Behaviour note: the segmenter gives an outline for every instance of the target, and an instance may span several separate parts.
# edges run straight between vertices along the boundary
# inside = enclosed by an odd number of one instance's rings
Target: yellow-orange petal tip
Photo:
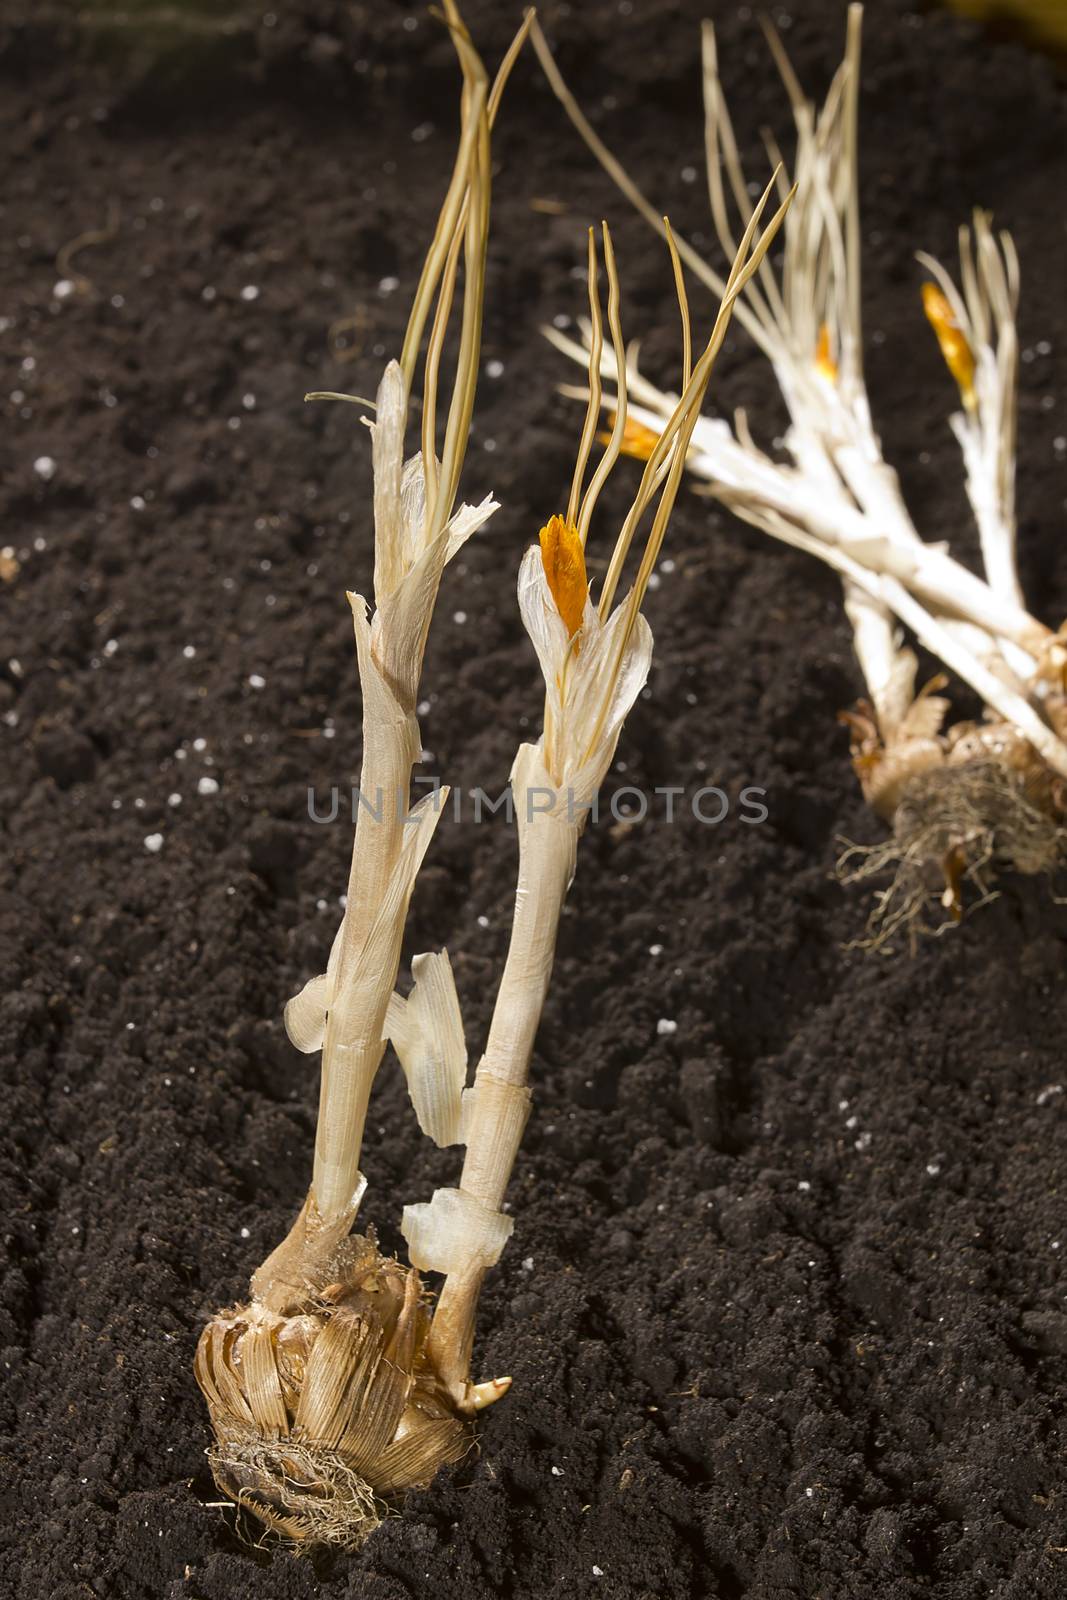
[[[830,329],[827,323],[823,323],[820,328],[818,336],[814,364],[817,372],[831,383],[836,383],[838,371],[838,366],[833,354]]]
[[[652,456],[660,437],[658,432],[628,415],[625,422],[620,448],[622,453],[640,460],[648,460]],[[616,417],[615,412],[609,412],[608,417],[609,429],[597,435],[598,442],[606,446],[610,443]]]

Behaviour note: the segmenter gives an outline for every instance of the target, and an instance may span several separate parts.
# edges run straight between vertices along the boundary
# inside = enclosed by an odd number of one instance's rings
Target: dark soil
[[[1042,884],[1019,883],[916,958],[850,953],[870,904],[831,879],[840,836],[873,839],[834,714],[861,690],[834,581],[683,492],[650,616],[658,642],[649,696],[630,718],[612,784],[723,786],[735,803],[719,827],[659,820],[587,833],[535,1062],[535,1109],[511,1191],[516,1234],[484,1297],[476,1375],[514,1374],[513,1393],[482,1421],[478,1456],[412,1499],[359,1556],[326,1564],[248,1545],[206,1471],[207,1418],[190,1370],[197,1333],[289,1226],[309,1175],[317,1074],[284,1040],[282,1003],[322,963],[339,916],[349,830],[308,820],[305,791],[350,783],[359,767],[358,685],[344,588],[370,585],[369,450],[352,408],[303,406],[308,387],[371,388],[398,339],[450,161],[457,77],[440,26],[408,6],[311,0],[192,27],[7,1],[1,11],[3,536],[20,566],[0,586],[3,1129],[0,1180],[10,1251],[0,1306],[4,1473],[0,1591],[14,1600],[177,1600],[533,1596],[1020,1600],[1067,1589],[1063,1421],[1067,1215],[1063,1190],[1065,913]],[[914,248],[952,255],[956,225],[980,202],[1015,233],[1023,265],[1020,481],[1022,575],[1044,621],[1067,614],[1062,512],[1067,348],[1062,322],[1065,107],[1048,62],[892,0],[868,16],[862,104],[866,320],[872,405],[921,529],[973,554],[945,375],[919,310]],[[543,320],[581,312],[583,228],[604,212],[616,222],[629,332],[646,334],[644,366],[676,381],[676,321],[666,260],[565,126],[528,58],[500,121],[485,357],[505,370],[482,384],[467,495],[495,489],[505,508],[447,577],[426,669],[428,771],[496,792],[539,709],[537,676],[512,597],[520,553],[565,496],[578,418],[553,386],[572,375],[537,335]],[[544,7],[568,75],[636,176],[692,237],[709,234],[699,168],[698,3]],[[515,840],[503,823],[442,825],[418,892],[409,949],[450,948],[476,1053],[506,944]],[[457,1153],[427,1148],[389,1064],[371,1115],[366,1213],[392,1249],[401,1205],[454,1178]],[[758,174],[760,124],[787,120],[754,17],[731,5],[716,17],[740,138]],[[714,379],[716,404],[743,404],[768,443],[781,426],[767,371],[737,330]],[[800,6],[786,37],[806,84],[821,92],[841,51],[843,6],[824,0]],[[467,19],[495,61],[519,6],[470,0]],[[746,784],[767,789],[768,821],[746,825],[736,798]],[[604,542],[634,480],[624,470],[603,510]],[[85,230],[104,232],[63,263],[56,254]]]

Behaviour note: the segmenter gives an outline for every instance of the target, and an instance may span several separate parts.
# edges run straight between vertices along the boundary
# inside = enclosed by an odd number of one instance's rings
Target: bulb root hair
[[[890,884],[880,892],[859,947],[884,952],[904,937],[912,948],[920,936],[939,936],[958,923],[965,911],[964,888],[969,884],[979,897],[967,909],[995,898],[994,880],[998,870],[1033,876],[1053,874],[1067,856],[1060,783],[1044,771],[1025,773],[989,757],[976,757],[965,762],[934,767],[916,774],[905,786],[894,812],[891,835],[871,847],[848,843],[837,862],[837,875],[844,884],[866,883],[891,873]]]

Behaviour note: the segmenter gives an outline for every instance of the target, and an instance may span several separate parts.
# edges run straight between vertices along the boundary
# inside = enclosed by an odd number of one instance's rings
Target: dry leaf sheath
[[[872,919],[872,943],[961,916],[961,882],[970,876],[985,893],[984,869],[997,857],[1024,872],[1050,870],[1059,859],[1067,753],[1064,693],[1066,642],[1030,614],[1016,573],[1014,513],[1017,261],[1009,236],[996,237],[982,212],[960,236],[961,288],[929,257],[922,302],[963,404],[950,423],[963,451],[968,496],[979,530],[985,577],[972,573],[942,544],[920,539],[872,425],[862,365],[857,144],[861,6],[850,6],[845,56],[820,112],[805,98],[774,28],[765,29],[790,101],[796,130],[796,201],[787,219],[782,267],[765,262],[736,313],[772,366],[790,415],[785,462],[759,449],[741,412],[733,420],[702,418],[694,431],[687,467],[715,497],[752,525],[821,559],[838,572],[869,699],[846,716],[853,736],[853,760],[867,800],[895,829],[887,845],[845,858],[845,875],[895,874]],[[744,220],[751,206],[719,74],[714,30],[709,22],[703,32],[706,154],[710,205],[717,237],[729,258],[735,245],[731,211]],[[644,455],[675,402],[628,363],[601,349],[601,377],[613,386],[625,365],[631,449]],[[902,641],[900,625],[983,699],[986,721],[942,729],[949,702],[916,684],[917,657]],[[662,221],[584,118],[535,26],[533,40],[550,81],[584,139],[631,202],[661,232]],[[677,240],[683,261],[714,291],[722,280],[689,245]],[[575,361],[586,362],[587,350],[548,328],[547,336]],[[769,156],[780,162],[777,146],[765,135]]]

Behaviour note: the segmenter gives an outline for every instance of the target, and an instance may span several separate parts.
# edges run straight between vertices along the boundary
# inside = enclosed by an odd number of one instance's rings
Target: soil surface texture
[[[835,580],[683,490],[649,606],[656,660],[606,788],[681,787],[675,820],[601,821],[585,835],[533,1068],[534,1110],[509,1195],[516,1232],[484,1296],[474,1375],[512,1374],[513,1392],[480,1421],[478,1452],[407,1502],[358,1556],[325,1560],[262,1546],[212,1487],[192,1351],[206,1317],[245,1294],[250,1273],[291,1224],[310,1174],[318,1072],[285,1041],[282,1005],[323,962],[339,918],[351,830],[307,815],[358,776],[360,705],[346,587],[371,593],[370,449],[354,407],[303,404],[312,387],[370,393],[398,343],[452,159],[458,77],[444,29],[416,6],[305,0],[266,9],[0,4],[0,475],[1,1190],[6,1258],[0,1307],[0,1597],[9,1600],[484,1600],[495,1595],[643,1600],[1028,1600],[1067,1594],[1064,963],[1067,915],[1046,884],[1014,881],[949,936],[878,959],[857,950],[871,901],[833,878],[842,839],[875,841],[835,715],[862,692]],[[1021,256],[1020,563],[1031,605],[1051,625],[1067,614],[1063,512],[1067,385],[1061,217],[1067,112],[1050,63],[943,14],[888,0],[866,17],[861,115],[866,368],[876,422],[923,535],[977,555],[948,416],[956,397],[920,311],[916,248],[953,262],[957,227],[979,203],[1013,232]],[[668,259],[570,130],[529,54],[519,65],[498,125],[484,361],[465,496],[495,491],[504,508],[447,571],[424,674],[425,770],[463,789],[502,790],[516,745],[540,725],[539,678],[513,598],[520,554],[566,497],[580,413],[556,388],[575,377],[538,328],[583,313],[585,227],[609,216],[644,370],[676,385],[679,341]],[[748,6],[547,1],[543,21],[593,121],[660,207],[715,260],[702,173],[698,23],[711,10],[743,156],[762,178],[764,124],[790,148],[788,106]],[[512,829],[443,821],[417,889],[406,952],[449,948],[473,1057],[480,1051],[505,948],[516,863]],[[388,1057],[371,1108],[364,1215],[397,1250],[400,1207],[455,1179],[459,1159],[419,1135],[397,1065]],[[768,449],[784,425],[767,364],[735,328],[712,380],[712,407],[743,407]],[[808,0],[779,20],[803,84],[821,96],[844,44],[844,5]],[[493,65],[519,19],[519,4],[469,0],[466,20]],[[626,462],[601,504],[594,572],[637,480]],[[694,818],[691,797],[714,785],[729,801],[717,826]],[[696,329],[710,327],[711,297],[693,288]],[[740,793],[765,789],[763,823]]]

